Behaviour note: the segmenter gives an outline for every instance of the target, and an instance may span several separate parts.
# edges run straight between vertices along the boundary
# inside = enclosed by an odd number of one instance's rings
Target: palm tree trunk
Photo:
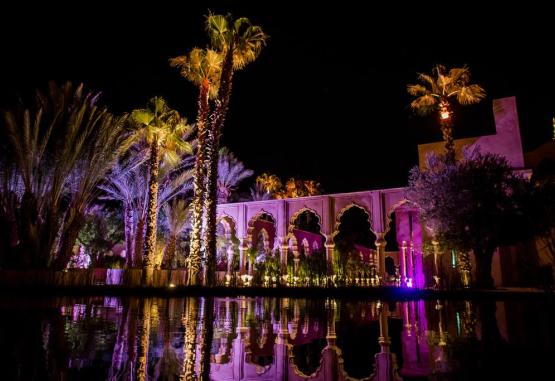
[[[74,212],[79,214],[75,215],[66,222],[67,226],[63,230],[59,248],[58,254],[54,263],[54,268],[57,270],[62,270],[66,268],[73,254],[73,248],[80,232],[85,222],[84,215],[80,214],[80,212]]]
[[[446,101],[442,101],[439,106],[440,118],[440,126],[442,134],[443,139],[445,143],[446,157],[448,163],[455,163],[455,149],[454,140],[452,132],[453,126],[451,115],[452,115],[451,109],[449,103]]]
[[[149,166],[150,170],[149,187],[148,203],[147,226],[145,241],[145,251],[143,261],[143,284],[149,285],[151,280],[152,273],[156,248],[157,221],[158,211],[158,185],[159,165],[160,149],[158,139],[155,138],[151,146],[150,159]]]
[[[134,228],[133,213],[133,209],[128,203],[124,203],[124,229],[125,233],[126,255],[126,268],[133,268],[134,251],[135,247],[133,226]]]
[[[171,269],[173,265],[174,258],[175,258],[177,239],[177,235],[175,234],[171,234],[168,241],[166,245],[164,259],[164,268],[169,269]]]
[[[203,214],[205,199],[205,191],[204,186],[206,183],[205,156],[209,109],[209,84],[206,78],[200,88],[198,103],[197,127],[198,131],[198,144],[195,165],[195,173],[193,183],[193,189],[194,195],[192,205],[192,227],[190,239],[190,250],[188,260],[188,285],[194,285],[198,284],[198,276],[200,271],[201,255],[201,238]]]
[[[207,186],[206,211],[206,231],[204,237],[206,255],[205,284],[212,287],[215,283],[216,234],[216,228],[217,218],[216,212],[218,168],[218,162],[219,142],[221,133],[227,113],[231,94],[233,73],[233,46],[231,46],[227,53],[223,64],[219,92],[219,102],[212,115],[208,142],[207,147],[207,178],[208,182]]]
[[[133,267],[138,268],[142,267],[142,258],[144,239],[145,224],[145,220],[144,215],[138,218],[136,231],[135,232],[135,247],[134,252]]]

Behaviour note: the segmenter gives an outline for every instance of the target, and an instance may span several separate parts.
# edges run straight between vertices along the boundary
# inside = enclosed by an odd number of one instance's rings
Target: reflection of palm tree
[[[180,380],[185,381],[195,380],[197,378],[195,370],[196,354],[196,338],[198,319],[197,298],[187,298],[185,301],[185,310],[182,318],[182,322],[185,329],[183,349],[183,365]]]
[[[137,380],[148,380],[148,356],[150,340],[150,327],[151,301],[148,297],[140,300],[139,312],[140,322],[139,320],[138,339],[138,348],[137,355],[136,374]]]
[[[427,74],[419,73],[418,78],[420,84],[411,84],[406,87],[409,94],[416,98],[411,102],[410,107],[420,115],[426,115],[438,110],[441,125],[441,129],[445,143],[446,151],[450,159],[454,160],[454,142],[452,134],[452,121],[451,119],[453,98],[458,103],[462,105],[474,104],[480,102],[485,96],[485,92],[483,88],[476,84],[469,84],[470,76],[470,70],[465,66],[461,68],[451,68],[448,73],[443,65],[436,65],[431,76]]]
[[[212,297],[204,298],[203,309],[203,314],[201,324],[201,333],[199,353],[201,357],[200,362],[199,381],[210,381],[210,373],[211,351],[213,337],[214,313],[213,315],[214,302]]]

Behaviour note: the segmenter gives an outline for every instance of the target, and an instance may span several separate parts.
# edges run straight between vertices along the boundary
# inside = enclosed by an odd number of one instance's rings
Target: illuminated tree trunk
[[[213,286],[215,283],[216,235],[216,228],[217,218],[216,213],[218,166],[218,157],[220,137],[227,113],[231,94],[233,73],[233,44],[228,50],[223,64],[219,92],[218,97],[219,101],[211,117],[210,130],[207,148],[207,176],[206,219],[206,229],[204,237],[206,256],[205,285]]]
[[[192,228],[190,238],[190,251],[188,261],[188,285],[194,285],[198,284],[198,276],[200,271],[201,257],[201,240],[202,224],[205,199],[205,188],[206,180],[205,157],[209,108],[209,84],[207,79],[205,79],[200,89],[198,104],[197,126],[198,136],[198,145],[195,163],[195,173],[193,181],[193,189],[194,195],[192,203]]]
[[[135,247],[134,252],[133,267],[139,268],[142,267],[142,258],[144,238],[145,224],[145,219],[142,215],[137,222],[137,227],[135,233]]]
[[[80,232],[85,222],[85,218],[83,214],[84,213],[71,211],[67,213],[76,213],[66,223],[62,232],[62,236],[60,241],[58,254],[54,263],[54,268],[57,270],[62,270],[66,268],[73,254],[73,248]]]
[[[158,140],[156,137],[151,145],[150,160],[149,164],[150,172],[149,184],[148,207],[147,221],[145,243],[145,252],[143,260],[143,284],[150,285],[152,280],[152,274],[156,249],[157,220],[158,210],[157,200],[158,198],[158,184],[160,149]]]
[[[171,234],[168,241],[166,245],[164,257],[164,268],[168,269],[172,269],[173,263],[175,257],[177,241],[177,235],[175,234]]]
[[[135,247],[134,236],[133,210],[127,201],[124,205],[124,212],[125,216],[124,221],[125,241],[126,247],[126,268],[133,268],[133,260],[135,256],[134,251]]]
[[[440,120],[440,126],[442,134],[443,139],[445,143],[446,154],[448,162],[453,163],[455,162],[455,148],[453,135],[452,130],[453,125],[451,116],[452,114],[449,103],[446,101],[441,101],[439,106]]]

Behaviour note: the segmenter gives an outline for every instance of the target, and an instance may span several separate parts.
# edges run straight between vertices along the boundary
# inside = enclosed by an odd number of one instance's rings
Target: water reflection
[[[414,379],[451,380],[491,377],[509,379],[539,375],[547,369],[554,354],[553,302],[491,301],[413,301],[399,302],[284,299],[266,298],[200,298],[168,299],[106,298],[8,299],[0,299],[1,319],[0,331],[2,379],[15,380],[240,380],[389,380]]]

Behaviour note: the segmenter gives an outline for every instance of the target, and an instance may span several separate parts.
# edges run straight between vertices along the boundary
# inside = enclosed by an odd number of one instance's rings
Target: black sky
[[[203,30],[204,15],[209,10],[248,17],[270,34],[270,40],[258,60],[236,76],[229,118],[224,131],[224,143],[251,169],[276,173],[281,177],[299,176],[319,180],[327,192],[343,192],[405,185],[408,169],[417,163],[416,144],[439,140],[440,136],[434,120],[413,117],[407,108],[406,84],[414,81],[417,72],[430,70],[434,64],[470,65],[473,80],[487,89],[488,99],[483,104],[466,108],[458,114],[456,138],[494,132],[491,99],[517,95],[523,141],[526,150],[532,149],[551,137],[551,117],[555,115],[555,71],[553,22],[548,9],[507,5],[472,6],[466,3],[424,3],[408,6],[398,2],[380,8],[360,1],[336,1],[334,5],[315,2],[260,1],[255,3],[232,1],[133,4],[126,7],[96,2],[38,6],[29,4],[2,10],[0,28],[1,57],[0,68],[0,101],[2,106],[52,79],[84,82],[88,87],[104,92],[103,102],[118,113],[143,106],[150,96],[164,95],[171,105],[193,120],[195,115],[196,90],[168,66],[167,59],[207,43]]]

